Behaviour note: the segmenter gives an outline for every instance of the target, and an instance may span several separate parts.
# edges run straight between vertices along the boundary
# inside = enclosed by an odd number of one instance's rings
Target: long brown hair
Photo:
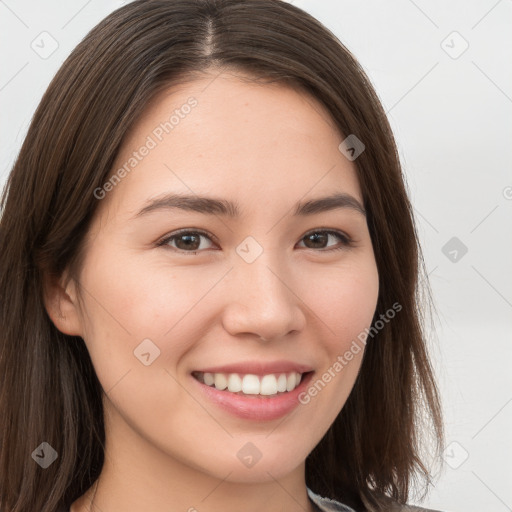
[[[39,104],[2,196],[0,230],[0,505],[1,512],[53,512],[59,506],[68,506],[86,491],[98,477],[103,463],[105,438],[100,386],[83,340],[58,331],[47,314],[44,301],[45,279],[69,269],[77,276],[85,236],[99,203],[93,191],[108,181],[115,158],[125,136],[153,97],[176,83],[199,77],[204,71],[230,69],[254,78],[301,88],[325,105],[343,137],[354,134],[365,144],[365,150],[355,161],[381,282],[375,320],[397,302],[403,310],[368,341],[361,370],[348,401],[323,439],[306,460],[306,483],[313,491],[361,509],[381,510],[388,498],[405,504],[414,478],[421,477],[428,483],[431,477],[421,453],[422,444],[431,433],[435,448],[441,450],[443,435],[438,394],[427,352],[423,314],[430,304],[428,293],[420,296],[419,277],[425,273],[414,221],[393,136],[385,114],[371,83],[355,59],[333,34],[307,13],[280,0],[138,0],[110,14],[84,38],[60,68]],[[58,453],[58,462],[43,470],[30,455],[44,441]]]

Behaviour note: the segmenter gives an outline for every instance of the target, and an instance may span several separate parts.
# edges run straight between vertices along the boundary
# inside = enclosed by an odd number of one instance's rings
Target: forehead
[[[338,147],[343,138],[326,108],[312,96],[295,88],[276,83],[268,84],[249,82],[246,77],[224,73],[203,77],[165,90],[153,99],[127,136],[115,162],[114,171],[124,168],[123,177],[106,197],[111,209],[133,213],[144,200],[167,191],[202,194],[210,193],[227,198],[236,198],[238,203],[254,202],[255,198],[270,204],[287,202],[287,198],[297,200],[309,194],[339,191],[350,193],[361,200],[355,165],[343,156]]]

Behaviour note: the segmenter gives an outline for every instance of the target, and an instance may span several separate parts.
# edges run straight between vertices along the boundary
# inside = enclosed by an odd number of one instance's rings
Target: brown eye
[[[211,245],[212,242],[210,236],[206,233],[195,231],[181,231],[181,232],[170,235],[160,242],[159,241],[158,246],[167,246],[177,251],[192,254],[196,254],[196,252],[211,248],[206,241],[206,248],[204,243],[202,243],[202,239],[207,239]]]
[[[310,249],[333,250],[341,249],[351,244],[351,240],[345,235],[336,231],[314,231],[304,236],[301,241],[304,241],[306,247]],[[340,246],[332,246],[327,245],[333,238],[338,239]]]

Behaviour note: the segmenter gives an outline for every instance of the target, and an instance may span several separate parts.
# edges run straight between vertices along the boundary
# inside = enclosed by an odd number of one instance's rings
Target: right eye
[[[211,247],[204,247],[205,244],[201,244],[201,238],[209,240],[212,244],[211,236],[205,232],[201,231],[193,231],[188,229],[184,229],[174,233],[166,237],[156,245],[160,247],[170,247],[171,249],[184,254],[194,255]]]

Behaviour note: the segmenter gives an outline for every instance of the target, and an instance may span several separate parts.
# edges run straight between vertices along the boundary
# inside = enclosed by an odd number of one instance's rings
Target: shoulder
[[[353,509],[335,500],[323,497],[313,492],[311,489],[307,488],[308,496],[320,512],[355,512]],[[400,504],[389,498],[389,512],[443,512],[441,511],[424,508],[420,506],[406,505]]]
[[[322,497],[311,490],[312,489],[307,488],[307,491],[309,498],[320,512],[354,512],[353,509],[337,501]]]

